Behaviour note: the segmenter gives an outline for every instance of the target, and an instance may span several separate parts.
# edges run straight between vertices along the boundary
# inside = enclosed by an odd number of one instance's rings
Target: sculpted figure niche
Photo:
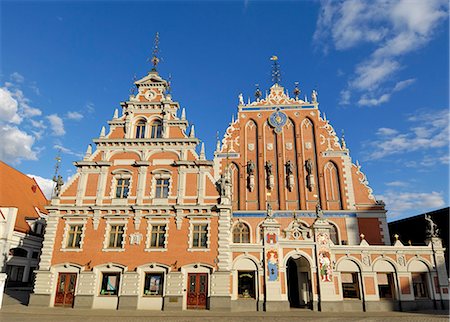
[[[307,171],[306,181],[307,187],[310,192],[314,189],[315,183],[313,173],[313,163],[311,159],[308,159],[305,163],[306,173]]]
[[[250,192],[251,192],[254,190],[255,182],[254,174],[255,170],[255,164],[252,160],[248,160],[246,168],[247,168],[247,185]]]

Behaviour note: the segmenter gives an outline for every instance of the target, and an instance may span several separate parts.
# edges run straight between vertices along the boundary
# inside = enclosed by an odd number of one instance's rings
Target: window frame
[[[360,285],[359,273],[357,272],[341,272],[341,279],[342,295],[344,300],[360,300],[361,298]],[[352,282],[351,283],[345,282],[344,284],[343,278],[343,274],[350,274],[352,278]],[[356,296],[346,296],[347,291],[352,291],[356,292]]]
[[[119,296],[121,277],[121,273],[115,271],[111,272],[107,271],[102,271],[101,273],[101,277],[100,282],[101,280],[100,287],[99,296],[104,296],[108,297],[113,296]],[[104,292],[103,292],[105,284],[105,277],[107,277],[108,276],[117,276],[115,292],[111,294],[107,294],[108,291]],[[106,281],[106,288],[108,283]]]
[[[169,195],[170,183],[170,178],[164,178],[160,177],[162,178],[156,178],[155,181],[155,198],[160,199],[168,199]],[[160,185],[159,181],[163,182]]]
[[[188,237],[189,246],[188,251],[209,251],[210,249],[211,237],[211,223],[209,219],[207,220],[190,220],[189,234]],[[206,226],[206,243],[205,247],[195,246],[194,245],[194,241],[195,233],[199,233],[199,231],[195,231],[195,226],[199,226],[200,225]],[[199,239],[199,245],[201,245],[200,238]]]
[[[144,272],[144,283],[142,293],[144,297],[160,297],[164,296],[164,292],[165,276],[164,272],[149,271],[145,271],[147,272]],[[160,282],[157,294],[152,294],[150,290],[151,286],[149,285],[151,281],[151,276],[159,276],[160,278]],[[150,281],[147,280],[150,279]]]
[[[154,119],[150,124],[150,138],[153,139],[158,139],[163,138],[163,124],[162,120],[158,119]]]
[[[377,281],[378,293],[380,300],[395,300],[396,298],[396,294],[394,278],[394,273],[390,272],[377,272]],[[385,274],[387,276],[388,284],[380,284],[379,274],[380,276],[381,274]],[[387,288],[384,286],[388,286],[390,293],[391,297],[389,297],[385,296],[386,292],[383,290]]]
[[[251,243],[251,234],[250,227],[247,223],[240,221],[238,221],[238,222],[234,224],[232,231],[232,238],[233,238],[232,242],[235,243],[242,244],[242,243],[246,244]],[[245,242],[244,237],[244,233],[247,237],[247,239]],[[246,232],[242,231],[246,228]],[[239,231],[235,230],[239,229]],[[238,240],[238,241],[235,240],[239,239]]]
[[[430,299],[430,294],[428,286],[428,273],[424,272],[411,272],[411,282],[413,289],[414,298],[419,300],[424,299]],[[424,296],[419,296],[417,295],[418,293],[416,288],[418,285],[422,285],[423,289]],[[414,277],[414,276],[418,276],[416,275],[420,276],[421,282],[422,283],[417,283]]]
[[[257,276],[256,271],[252,270],[238,270],[237,273],[237,298],[240,299],[256,299],[257,295],[257,289],[256,284]],[[252,276],[252,282],[253,294],[250,293],[248,297],[243,294],[241,294],[241,287],[242,289],[241,282],[241,275],[243,275],[244,274],[251,274]]]
[[[107,220],[104,236],[103,248],[102,251],[107,252],[114,251],[118,252],[125,251],[125,248],[127,237],[128,220]],[[110,239],[111,231],[113,226],[123,226],[124,228],[122,234],[122,238],[121,247],[110,247]]]
[[[139,119],[135,124],[135,136],[134,138],[138,139],[142,139],[146,137],[146,130],[147,124],[146,120],[142,119]]]

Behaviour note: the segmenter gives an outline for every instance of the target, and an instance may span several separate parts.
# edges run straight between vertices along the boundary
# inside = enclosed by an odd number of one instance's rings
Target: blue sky
[[[22,1],[2,1],[1,6],[0,159],[37,178],[45,190],[50,189],[57,150],[62,149],[61,173],[66,180],[75,170],[72,162],[80,159],[92,139],[96,138],[119,104],[128,97],[134,76],[141,78],[151,69],[148,59],[151,55],[154,35],[159,31],[162,62],[158,71],[165,77],[172,76],[172,96],[186,108],[188,120],[195,125],[197,136],[204,141],[210,158],[215,146],[216,130],[222,135],[237,108],[239,93],[243,93],[245,100],[254,93],[256,82],[264,92],[271,86],[269,57],[279,56],[283,85],[291,92],[297,80],[303,95],[309,95],[313,89],[317,90],[321,109],[339,134],[344,128],[346,141],[354,161],[359,160],[375,195],[386,202],[390,219],[396,219],[447,206],[449,202],[448,108],[449,104],[449,52],[448,3],[436,0],[346,1],[300,1],[278,2],[234,1],[221,2],[151,1],[124,2],[114,1],[54,1],[44,2]]]

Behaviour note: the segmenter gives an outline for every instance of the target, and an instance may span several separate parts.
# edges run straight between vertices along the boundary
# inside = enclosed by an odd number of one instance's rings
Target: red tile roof
[[[34,178],[31,178],[1,161],[0,162],[0,207],[14,207],[18,208],[17,218],[15,224],[15,230],[26,233],[30,231],[30,226],[26,223],[26,218],[39,218],[39,216],[35,209],[36,206],[42,213],[47,213],[45,207],[49,202],[38,185]]]

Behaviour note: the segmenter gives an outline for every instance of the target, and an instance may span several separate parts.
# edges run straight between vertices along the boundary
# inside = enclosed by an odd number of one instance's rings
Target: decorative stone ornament
[[[285,114],[278,109],[276,109],[278,110],[270,115],[268,121],[270,126],[271,125],[274,129],[274,131],[278,134],[282,132],[282,129],[285,124],[286,126],[287,121],[287,117],[286,114]]]
[[[130,234],[129,238],[130,240],[130,245],[140,245],[140,244],[142,240],[142,234],[137,232]]]

